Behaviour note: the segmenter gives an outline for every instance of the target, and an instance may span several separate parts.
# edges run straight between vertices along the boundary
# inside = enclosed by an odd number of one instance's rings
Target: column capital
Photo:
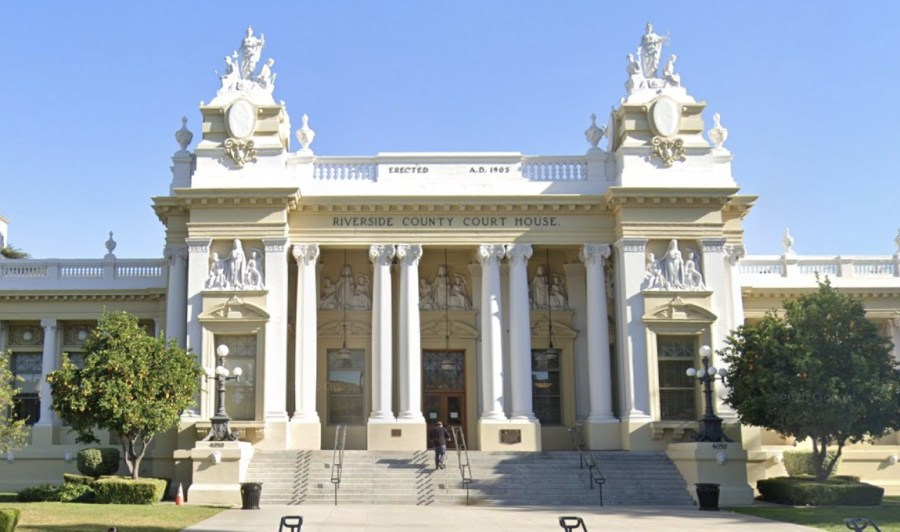
[[[402,263],[408,266],[417,266],[420,258],[422,257],[423,251],[422,245],[418,244],[398,244],[396,247],[396,257],[401,260]]]
[[[699,240],[703,253],[721,253],[725,252],[725,248],[726,238],[704,238]]]
[[[646,249],[646,244],[648,243],[648,239],[644,238],[623,238],[615,243],[617,248],[624,252],[629,252],[644,253]]]
[[[505,255],[511,265],[525,265],[531,257],[533,253],[533,249],[531,244],[507,244],[505,247]]]
[[[292,248],[292,255],[298,265],[308,266],[315,263],[319,256],[320,252],[318,244],[294,244]]]
[[[611,253],[611,246],[608,244],[585,244],[583,248],[579,252],[579,259],[587,265],[602,265],[604,260],[610,257]]]
[[[189,253],[208,253],[212,240],[211,238],[188,238],[185,242]]]
[[[500,260],[502,259],[505,253],[504,245],[498,244],[483,244],[478,246],[477,255],[478,260],[482,266],[493,265],[498,265]]]
[[[736,266],[739,261],[746,255],[746,251],[743,245],[729,245],[725,247],[726,258],[730,266]]]
[[[395,246],[391,244],[372,244],[369,249],[369,258],[372,263],[377,266],[385,266],[390,264],[396,253]]]
[[[188,249],[187,245],[181,244],[177,244],[175,245],[167,245],[164,249],[164,257],[168,260],[169,264],[174,264],[178,259],[185,260],[188,254]]]
[[[41,320],[41,327],[45,330],[45,334],[48,333],[53,333],[57,329],[58,323],[56,319],[45,318]]]
[[[273,253],[284,252],[290,244],[289,239],[282,237],[278,237],[276,238],[263,238],[262,240],[266,253]]]

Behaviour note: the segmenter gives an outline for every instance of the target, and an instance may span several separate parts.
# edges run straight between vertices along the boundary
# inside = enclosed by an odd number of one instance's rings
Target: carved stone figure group
[[[423,278],[419,282],[419,309],[423,311],[436,310],[470,310],[472,306],[467,294],[466,277],[457,273],[454,277],[454,282],[450,282],[446,266],[440,265],[433,281],[430,282]]]
[[[222,91],[238,91],[260,89],[270,93],[274,90],[274,83],[276,75],[271,71],[275,60],[270,58],[261,66],[258,76],[255,71],[260,60],[265,41],[264,35],[255,36],[252,28],[248,26],[245,36],[242,40],[239,50],[233,52],[231,56],[225,56],[225,71],[220,77]]]
[[[673,53],[663,67],[662,76],[659,75],[659,70],[663,46],[668,40],[668,36],[661,36],[653,32],[652,24],[647,23],[644,34],[641,39],[641,43],[635,54],[628,54],[626,58],[628,63],[626,69],[629,76],[626,86],[629,90],[636,88],[651,88],[656,89],[668,86],[680,87],[681,83],[680,75],[675,72],[675,62],[677,58]]]
[[[251,250],[249,260],[239,239],[235,239],[232,244],[231,254],[226,258],[220,258],[217,252],[211,253],[210,258],[209,274],[205,285],[206,289],[239,290],[255,290],[264,288],[262,254],[256,250]]]
[[[342,269],[341,275],[336,282],[328,278],[324,279],[319,300],[319,309],[324,310],[372,310],[372,300],[369,275],[361,274],[355,278],[350,264],[345,264]]]
[[[536,269],[535,275],[529,283],[529,292],[530,308],[536,310],[548,309],[559,310],[567,310],[568,306],[567,295],[565,287],[565,280],[563,276],[555,273],[550,284],[543,266],[539,265]]]
[[[663,257],[657,260],[653,253],[648,253],[646,261],[646,270],[643,289],[648,290],[684,290],[693,291],[707,289],[697,262],[698,258],[695,252],[689,251],[685,261],[676,239],[671,240]]]

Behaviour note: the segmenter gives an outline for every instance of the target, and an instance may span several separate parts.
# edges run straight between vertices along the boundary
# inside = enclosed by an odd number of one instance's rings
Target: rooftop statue
[[[658,70],[661,56],[662,46],[668,40],[668,36],[661,36],[653,32],[652,24],[648,22],[646,26],[646,31],[641,40],[641,57],[644,76],[648,78],[657,78]]]
[[[221,86],[217,93],[217,97],[235,93],[243,93],[251,96],[260,95],[268,102],[274,89],[276,74],[271,71],[275,60],[269,57],[262,66],[258,75],[256,71],[262,55],[262,50],[265,45],[265,35],[255,36],[252,27],[248,27],[238,50],[233,51],[231,55],[224,58],[225,65],[224,73],[219,74]]]
[[[256,66],[260,59],[262,50],[265,44],[264,35],[261,34],[258,38],[254,36],[252,27],[248,26],[245,37],[242,41],[240,51],[242,60],[241,69],[241,78],[247,80],[252,80],[253,78]]]
[[[628,64],[626,68],[629,77],[626,83],[626,88],[631,92],[638,89],[658,89],[681,86],[681,79],[679,74],[675,72],[676,55],[671,55],[660,72],[663,45],[669,41],[668,35],[662,36],[654,32],[652,24],[648,22],[642,36],[640,45],[634,54],[627,54],[627,60]]]

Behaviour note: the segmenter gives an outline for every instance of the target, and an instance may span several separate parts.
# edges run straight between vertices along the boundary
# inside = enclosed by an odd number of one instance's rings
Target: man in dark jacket
[[[429,440],[435,451],[435,467],[441,469],[445,469],[444,461],[447,448],[447,442],[451,436],[448,430],[444,427],[442,422],[438,421],[435,427],[432,428],[430,433]]]

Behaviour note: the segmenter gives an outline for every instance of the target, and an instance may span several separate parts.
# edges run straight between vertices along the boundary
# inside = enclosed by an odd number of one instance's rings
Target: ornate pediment
[[[371,322],[348,317],[345,321],[341,319],[336,319],[328,321],[319,321],[318,334],[322,336],[334,336],[339,337],[345,334],[349,337],[363,336],[366,337],[371,336]],[[346,323],[346,334],[343,328]]]
[[[448,333],[448,319],[449,321],[449,333],[450,337],[458,339],[477,339],[479,336],[477,329],[466,323],[461,321],[455,320],[451,317],[442,315],[441,317],[433,320],[423,321],[421,325],[421,333],[423,337],[445,337]]]
[[[234,295],[223,303],[214,307],[203,313],[198,317],[202,321],[240,320],[263,321],[268,321],[270,317],[266,311],[255,305],[244,302],[238,295]]]
[[[643,318],[644,322],[651,321],[684,321],[710,323],[716,320],[717,316],[702,306],[684,301],[681,297],[676,296],[666,304],[656,307],[645,314]]]

